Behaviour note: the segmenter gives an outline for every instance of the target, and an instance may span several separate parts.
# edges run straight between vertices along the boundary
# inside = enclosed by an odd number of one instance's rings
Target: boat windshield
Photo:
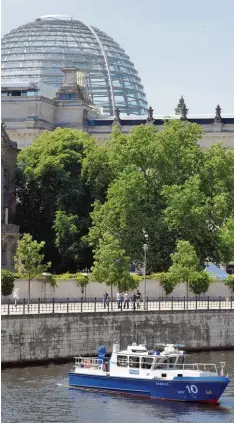
[[[174,357],[164,356],[166,357],[162,357],[156,358],[156,360],[153,366],[153,369],[167,369],[177,367],[178,363],[181,366],[183,362],[184,358],[185,357],[172,356]]]

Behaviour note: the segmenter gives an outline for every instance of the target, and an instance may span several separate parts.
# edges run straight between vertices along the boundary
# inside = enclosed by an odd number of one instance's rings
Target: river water
[[[138,400],[109,395],[68,389],[67,371],[71,370],[72,364],[54,365],[16,369],[6,369],[2,371],[2,423],[134,423],[224,423],[234,423],[234,351],[221,351],[219,352],[201,353],[193,354],[189,361],[213,363],[217,364],[221,361],[226,361],[225,374],[228,373],[232,382],[222,397],[219,405],[215,406],[200,405],[175,402]]]

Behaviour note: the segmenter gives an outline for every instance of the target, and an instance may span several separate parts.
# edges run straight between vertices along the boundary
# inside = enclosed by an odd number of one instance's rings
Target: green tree
[[[175,283],[169,276],[167,272],[164,272],[160,273],[158,277],[159,277],[160,284],[163,288],[166,295],[168,295],[173,292],[173,291],[175,287]]]
[[[90,266],[92,262],[92,256],[90,248],[84,244],[79,248],[80,239],[87,234],[90,223],[89,214],[93,200],[88,186],[82,175],[82,163],[88,152],[95,148],[95,141],[86,133],[70,129],[62,129],[58,128],[52,132],[46,131],[29,147],[21,151],[18,156],[17,187],[17,196],[19,200],[17,208],[17,220],[23,233],[28,232],[38,241],[45,241],[44,251],[45,259],[52,261],[52,268],[58,272],[70,270],[77,270],[77,254],[79,254],[78,264],[82,267]],[[75,226],[74,237],[71,232]]]
[[[41,281],[43,285],[42,285],[44,292],[44,296],[46,299],[46,291],[47,285],[51,286],[54,290],[58,285],[57,286],[57,281],[55,275],[52,274],[48,272],[44,272],[40,275],[37,275],[37,279],[39,279]]]
[[[201,263],[205,261],[226,262],[234,257],[234,243],[233,239],[234,229],[233,211],[234,207],[234,154],[233,150],[225,148],[221,144],[217,144],[208,149],[203,151],[203,159],[197,173],[189,177],[181,184],[176,183],[164,187],[162,193],[167,206],[164,211],[165,222],[170,232],[177,238],[181,238],[187,240],[195,247]]]
[[[173,281],[175,284],[186,283],[186,292],[188,297],[189,288],[190,284],[195,277],[197,277],[197,273],[202,270],[196,252],[194,248],[188,241],[180,240],[177,244],[175,251],[171,256],[172,261],[172,265],[169,269],[167,276],[169,280]]]
[[[11,294],[13,292],[14,286],[15,277],[14,273],[11,272],[5,269],[2,269],[1,272],[1,292],[3,296],[7,296]]]
[[[158,132],[152,127],[142,125],[132,130],[128,136],[115,129],[111,138],[104,147],[99,147],[98,153],[92,150],[91,164],[88,153],[86,167],[89,162],[90,166],[86,171],[90,182],[95,175],[99,188],[105,180],[105,172],[108,168],[108,184],[106,196],[96,203],[91,214],[92,224],[89,235],[89,240],[95,254],[105,231],[118,238],[121,247],[132,260],[142,261],[143,229],[148,233],[150,246],[147,260],[150,271],[166,271],[171,264],[171,255],[178,239],[188,240],[195,248],[201,264],[204,260],[217,261],[228,261],[230,256],[234,251],[230,235],[229,240],[223,229],[233,210],[234,188],[234,178],[228,174],[228,168],[234,171],[234,154],[220,145],[204,151],[199,145],[201,130],[198,125],[185,122],[167,120],[162,131]],[[101,156],[105,165],[97,172],[98,164]]]
[[[139,285],[139,281],[138,281],[130,275],[130,259],[126,255],[125,251],[121,249],[119,241],[111,235],[106,233],[103,238],[95,254],[94,259],[94,264],[92,268],[92,279],[99,282],[104,282],[111,287],[111,298],[112,296],[112,287],[115,286],[122,292],[125,290],[131,290]]]
[[[118,239],[121,244],[123,251],[126,247],[132,258],[139,253],[139,247],[144,243],[144,236],[141,228],[142,226],[142,209],[145,199],[145,184],[143,175],[134,168],[128,167],[123,173],[116,182],[113,182],[107,192],[107,200],[102,206],[99,201],[94,204],[94,210],[91,214],[93,222],[89,237],[91,245],[96,249],[102,241],[105,234],[105,228],[108,228],[108,232],[116,239]],[[141,247],[140,252],[142,255],[142,249]]]
[[[47,268],[51,265],[50,263],[46,264],[42,264],[43,260],[44,260],[44,256],[41,251],[46,243],[43,241],[39,243],[35,240],[34,241],[30,234],[24,234],[22,238],[19,240],[16,253],[14,260],[15,260],[15,266],[16,270],[20,276],[28,280],[28,307],[30,303],[30,287],[32,279],[36,276],[47,270]]]
[[[144,238],[143,229],[147,233],[150,246],[147,256],[147,266],[150,271],[157,272],[167,271],[171,264],[171,255],[175,249],[177,240],[186,240],[195,248],[200,264],[205,261],[228,262],[234,255],[233,235],[234,185],[234,151],[218,144],[204,151],[198,144],[202,134],[200,126],[191,123],[167,119],[161,131],[157,131],[154,126],[142,125],[135,128],[127,135],[122,133],[116,125],[109,140],[102,146],[98,147],[93,139],[87,134],[69,129],[57,129],[53,132],[45,132],[28,148],[19,153],[17,193],[19,200],[17,213],[22,232],[30,232],[37,241],[46,240],[44,249],[45,259],[53,262],[52,268],[59,272],[70,271],[75,272],[79,269],[90,268],[93,263],[93,257],[98,251],[107,233],[119,242],[119,247],[131,261],[142,263]]]
[[[68,215],[64,211],[58,210],[55,214],[54,224],[53,227],[55,234],[55,245],[58,249],[61,257],[61,268],[72,268],[74,259],[78,259],[79,255],[80,240],[78,224],[78,217],[72,214]]]
[[[167,206],[164,211],[165,222],[169,230],[173,231],[180,238],[189,241],[192,245],[196,246],[203,260],[210,255],[207,250],[207,243],[202,242],[210,237],[210,231],[206,221],[209,219],[209,210],[206,204],[206,197],[201,188],[200,176],[196,175],[187,179],[183,185],[177,185],[165,186],[162,191]]]
[[[192,290],[194,294],[199,295],[206,292],[209,288],[211,280],[207,272],[203,271],[199,271],[201,272],[194,272],[189,282],[189,286],[191,290]]]
[[[232,214],[219,229],[218,232],[218,243],[220,247],[221,262],[227,263],[234,260],[234,218]]]
[[[234,292],[234,275],[229,275],[225,280],[225,284],[227,285],[231,292]]]
[[[86,274],[82,273],[78,273],[75,275],[75,279],[77,284],[80,288],[81,289],[82,299],[83,297],[85,288],[86,288],[89,283],[89,276]]]

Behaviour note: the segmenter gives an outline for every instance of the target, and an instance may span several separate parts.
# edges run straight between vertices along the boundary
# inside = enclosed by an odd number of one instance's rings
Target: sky
[[[135,0],[41,0],[35,2],[31,0],[4,0],[2,4],[2,35],[19,26],[32,21],[43,15],[54,14],[65,14],[96,27],[105,32],[123,47],[134,63],[142,81],[149,104],[153,107],[155,115],[172,115],[180,97],[184,96],[190,114],[214,114],[216,105],[221,104],[222,114],[234,114],[234,0]]]

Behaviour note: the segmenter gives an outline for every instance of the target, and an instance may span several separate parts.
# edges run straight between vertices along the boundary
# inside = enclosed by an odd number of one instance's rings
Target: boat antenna
[[[224,368],[226,364],[226,362],[220,362],[221,369],[220,372],[220,376],[224,376]]]

